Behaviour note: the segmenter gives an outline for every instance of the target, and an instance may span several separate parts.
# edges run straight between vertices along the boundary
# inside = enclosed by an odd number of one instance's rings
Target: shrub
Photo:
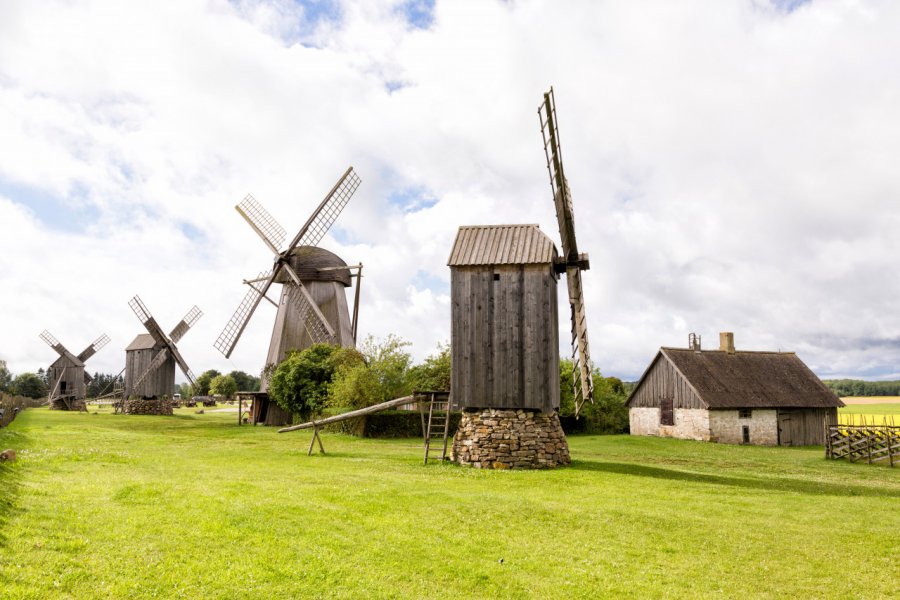
[[[335,407],[361,408],[410,394],[409,368],[411,361],[411,355],[403,349],[411,344],[394,335],[390,335],[380,342],[370,335],[361,345],[362,356],[366,359],[364,363],[347,363],[339,367],[329,390],[329,403]]]
[[[325,404],[328,397],[328,389],[338,369],[348,369],[363,362],[361,355],[355,350],[328,344],[316,344],[302,351],[290,353],[286,359],[275,368],[270,380],[268,389],[269,397],[281,408],[292,413],[299,414],[304,420],[318,412]]]

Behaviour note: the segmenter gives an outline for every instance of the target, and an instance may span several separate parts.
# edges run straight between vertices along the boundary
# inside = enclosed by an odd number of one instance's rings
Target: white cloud
[[[90,367],[116,373],[123,362],[123,348],[141,328],[125,303],[138,292],[165,328],[195,303],[207,313],[180,345],[193,369],[260,369],[274,316],[263,306],[228,362],[211,345],[243,294],[240,280],[270,266],[270,254],[231,208],[249,191],[293,234],[346,167],[352,163],[364,182],[325,244],[348,261],[365,263],[360,332],[405,336],[421,358],[450,336],[446,260],[457,225],[531,221],[557,236],[535,109],[549,84],[555,85],[566,170],[573,190],[580,246],[592,256],[585,283],[594,360],[605,373],[636,378],[660,345],[684,345],[689,331],[698,331],[710,346],[719,330],[735,330],[738,347],[795,350],[822,375],[889,376],[900,372],[900,319],[892,308],[898,289],[900,120],[897,116],[900,9],[890,3],[809,2],[787,10],[756,0],[641,3],[549,2],[437,2],[427,29],[406,22],[400,2],[96,2],[4,2],[0,8],[0,249],[2,357],[18,372],[44,366],[54,357],[36,336],[46,326],[66,345],[85,346],[104,330],[114,341],[93,359]],[[390,199],[417,192],[435,201],[409,210]]]

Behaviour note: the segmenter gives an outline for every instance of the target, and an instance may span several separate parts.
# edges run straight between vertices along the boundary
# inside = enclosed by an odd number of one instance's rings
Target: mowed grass
[[[306,456],[310,433],[277,434],[273,429],[234,425],[235,413],[182,411],[175,417],[75,414],[31,408],[0,432],[0,448],[17,448],[19,461],[0,465],[0,598],[308,598],[450,597],[473,598],[720,597],[887,598],[900,589],[900,469],[824,460],[822,448],[756,448],[667,439],[614,436],[571,436],[572,467],[548,471],[483,471],[446,464],[421,465],[421,440],[369,440],[324,433],[327,455]]]
[[[847,424],[859,424],[863,423],[870,424],[891,424],[900,425],[900,402],[890,402],[886,401],[882,403],[862,404],[849,404],[839,409],[839,422]],[[889,397],[889,399],[897,400],[897,397]],[[889,400],[886,396],[885,400]]]

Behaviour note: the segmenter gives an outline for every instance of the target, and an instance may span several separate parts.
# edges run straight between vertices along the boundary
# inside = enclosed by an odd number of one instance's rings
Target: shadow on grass
[[[703,473],[696,473],[637,464],[604,462],[573,461],[569,468],[576,470],[592,471],[676,481],[680,481],[772,491],[792,492],[809,495],[880,497],[900,497],[900,492],[856,485],[844,485],[777,477],[767,479],[718,475]]]

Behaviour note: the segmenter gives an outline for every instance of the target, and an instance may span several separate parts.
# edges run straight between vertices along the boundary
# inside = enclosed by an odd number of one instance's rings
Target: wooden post
[[[320,428],[316,423],[314,419],[310,419],[313,424],[313,434],[308,451],[308,456],[311,456],[315,442],[318,441],[318,443],[321,454],[325,454],[324,448],[319,434]]]
[[[239,407],[238,414],[238,425],[240,426],[242,423],[242,413],[243,397],[239,395],[238,396],[238,405],[239,403],[238,409]]]

